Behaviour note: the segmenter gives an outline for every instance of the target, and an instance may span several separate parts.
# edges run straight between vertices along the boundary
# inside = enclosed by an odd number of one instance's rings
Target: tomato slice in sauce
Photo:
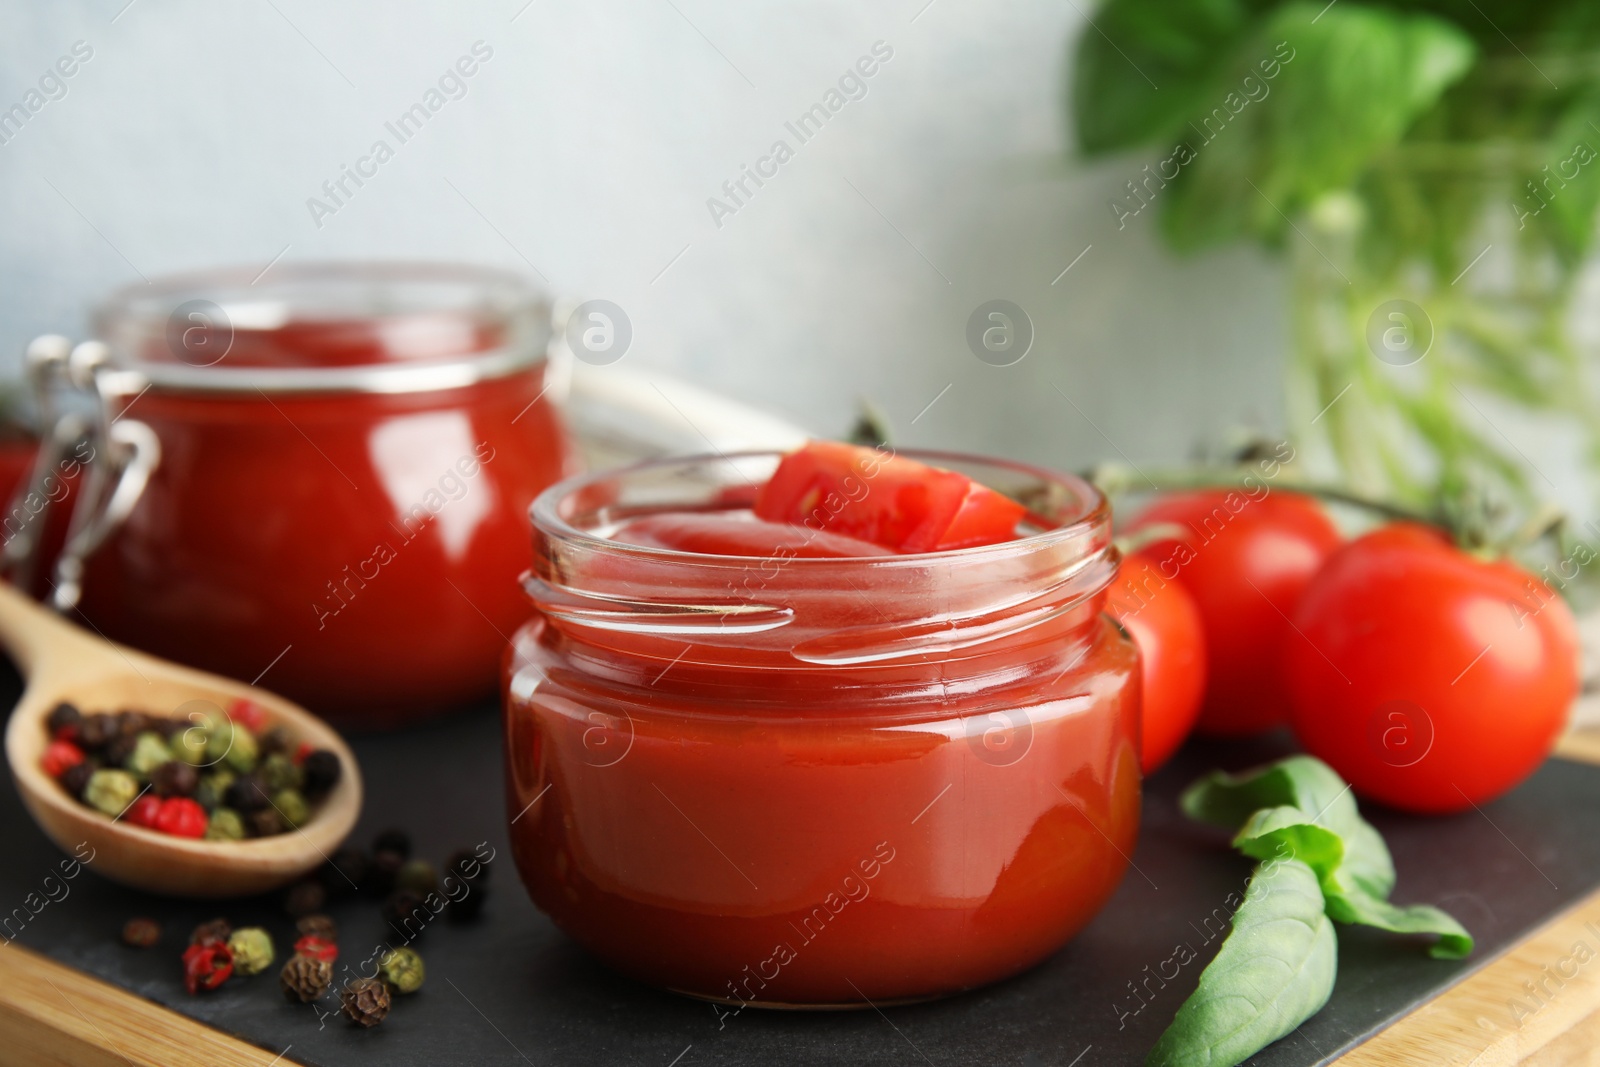
[[[786,455],[756,498],[753,511],[759,518],[864,540],[903,554],[994,544],[1013,539],[1025,510],[1020,504],[958,473],[867,448],[832,442],[813,441]]]

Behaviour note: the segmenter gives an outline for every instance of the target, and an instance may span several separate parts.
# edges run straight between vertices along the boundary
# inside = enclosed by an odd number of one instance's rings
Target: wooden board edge
[[[1528,1063],[1536,1053],[1579,1028],[1594,1024],[1600,1011],[1600,891],[1596,891],[1510,947],[1502,955],[1332,1062],[1337,1067],[1506,1067]]]
[[[285,1055],[274,1055],[136,995],[12,943],[0,944],[0,1046],[5,1064],[20,1067],[274,1067],[296,1063]]]
[[[1568,731],[1560,740],[1555,749],[1555,755],[1571,760],[1596,764],[1600,764],[1600,727],[1584,727]]]

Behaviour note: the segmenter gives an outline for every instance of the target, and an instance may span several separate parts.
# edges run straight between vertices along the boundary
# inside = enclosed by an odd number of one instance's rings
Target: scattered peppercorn
[[[388,951],[380,960],[380,976],[394,994],[409,994],[417,991],[423,984],[425,971],[422,959],[416,951],[406,946]]]
[[[280,972],[280,985],[285,995],[291,1002],[310,1003],[320,998],[330,987],[332,980],[332,965],[325,961],[298,954],[290,957]]]
[[[369,878],[371,862],[368,856],[358,848],[346,846],[336,851],[318,874],[330,897],[342,898],[359,890]]]
[[[192,944],[184,951],[183,958],[186,990],[191,994],[214,990],[223,984],[232,973],[234,966],[233,954],[226,941],[210,941]]]
[[[59,780],[63,788],[74,798],[82,800],[85,789],[97,767],[86,761],[66,769],[61,775]]]
[[[103,768],[93,772],[84,790],[84,799],[92,807],[113,818],[120,816],[140,793],[140,786],[131,774],[122,770]]]
[[[83,718],[81,711],[74,704],[63,702],[56,705],[49,714],[46,720],[47,729],[52,738],[71,740],[75,738]]]
[[[198,771],[191,765],[175,759],[169,759],[154,768],[149,775],[152,788],[156,794],[164,797],[179,796],[192,796],[196,793],[200,778]]]
[[[362,884],[363,889],[371,895],[384,898],[393,892],[398,874],[405,861],[404,855],[396,851],[385,849],[376,851],[372,855],[367,878]]]
[[[341,994],[342,1013],[352,1022],[365,1028],[369,1028],[383,1021],[390,1009],[391,997],[386,983],[370,978],[358,978],[346,984]]]
[[[374,841],[373,852],[378,853],[387,851],[398,853],[402,861],[409,858],[411,854],[411,840],[409,834],[399,828],[389,828],[379,833]]]
[[[338,942],[338,930],[337,925],[331,917],[325,914],[313,914],[298,918],[296,925],[297,932],[304,937],[315,937],[330,942]]]
[[[152,919],[140,917],[128,920],[122,930],[122,941],[131,947],[145,948],[153,946],[160,938],[161,926]]]
[[[315,936],[303,936],[296,941],[294,948],[295,954],[305,955],[331,963],[335,962],[338,956],[338,947],[334,942]]]
[[[228,946],[233,955],[235,972],[245,976],[255,975],[265,971],[274,962],[275,952],[270,935],[261,927],[248,927],[236,931],[228,938]]]
[[[399,871],[396,880],[397,890],[408,892],[418,897],[423,897],[438,891],[438,878],[436,869],[427,860],[414,859],[406,862]]]
[[[236,841],[245,839],[247,835],[245,824],[239,813],[228,808],[220,807],[211,812],[204,836],[205,840],[219,840]]]
[[[313,881],[302,881],[291,887],[286,894],[284,903],[285,911],[290,915],[296,918],[322,912],[326,902],[326,892],[320,883]]]
[[[226,942],[233,933],[231,923],[225,918],[219,917],[199,924],[193,929],[190,936],[190,945],[213,942]]]
[[[382,908],[381,914],[386,924],[399,933],[411,937],[421,933],[431,920],[432,914],[419,896],[403,891],[397,891],[387,898]]]
[[[303,776],[302,787],[307,796],[315,800],[321,798],[333,790],[341,778],[342,766],[340,759],[335,753],[327,750],[315,750],[308,755],[301,765]]]

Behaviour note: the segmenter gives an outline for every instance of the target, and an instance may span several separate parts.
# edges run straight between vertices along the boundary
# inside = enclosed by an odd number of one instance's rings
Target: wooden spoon
[[[28,682],[7,727],[4,750],[20,794],[33,819],[59,847],[87,861],[86,866],[115,881],[155,893],[198,898],[227,898],[261,893],[293,882],[322,864],[351,831],[361,808],[362,784],[354,756],[338,734],[306,710],[263,689],[167,662],[115,643],[72,625],[7,585],[0,583],[0,640]],[[68,700],[86,713],[132,709],[173,716],[187,701],[204,701],[221,710],[240,697],[261,705],[270,724],[284,726],[292,737],[335,752],[343,765],[340,780],[302,829],[267,837],[237,841],[207,841],[168,835],[111,818],[75,800],[41,769],[41,759],[49,739],[44,720],[58,703]]]

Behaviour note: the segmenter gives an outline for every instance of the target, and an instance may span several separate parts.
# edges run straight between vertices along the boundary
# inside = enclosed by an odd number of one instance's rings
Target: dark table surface
[[[502,807],[498,715],[488,706],[409,732],[353,739],[368,782],[359,841],[392,824],[410,829],[419,855],[438,861],[455,848],[486,842],[501,854],[483,916],[471,925],[440,921],[416,942],[428,965],[426,988],[397,1002],[387,1022],[371,1031],[356,1030],[334,1014],[284,1002],[273,971],[194,998],[183,992],[179,956],[193,925],[222,913],[237,925],[265,925],[285,953],[294,929],[277,898],[210,904],[171,901],[130,891],[85,872],[22,929],[16,942],[299,1062],[322,1065],[607,1064],[664,1067],[895,1064],[1090,1067],[1141,1063],[1221,940],[1210,933],[1250,871],[1218,835],[1183,822],[1173,798],[1193,777],[1215,765],[1240,766],[1279,754],[1281,740],[1214,750],[1194,745],[1149,783],[1136,863],[1107,909],[1070,946],[1023,976],[955,998],[911,1007],[830,1013],[746,1011],[720,1025],[713,1007],[616,977],[568,941],[529,903],[510,865]],[[1376,810],[1367,813],[1391,843],[1400,873],[1397,902],[1429,901],[1450,909],[1479,938],[1476,956],[1460,963],[1431,960],[1418,941],[1341,928],[1338,986],[1324,1011],[1250,1062],[1285,1067],[1323,1063],[1451,984],[1557,911],[1600,886],[1600,840],[1575,813],[1600,810],[1600,769],[1554,759],[1519,790],[1477,812],[1425,821]],[[7,857],[0,865],[0,900],[7,911],[39,888],[63,855],[30,823],[10,782],[0,792],[0,827]],[[341,962],[363,960],[387,933],[375,902],[358,898],[329,907],[341,927]],[[117,938],[123,921],[140,914],[164,923],[163,941],[150,951],[127,948]],[[0,660],[0,702],[13,703],[19,688],[15,675]],[[1163,986],[1151,972],[1172,974],[1180,944],[1198,955]]]

